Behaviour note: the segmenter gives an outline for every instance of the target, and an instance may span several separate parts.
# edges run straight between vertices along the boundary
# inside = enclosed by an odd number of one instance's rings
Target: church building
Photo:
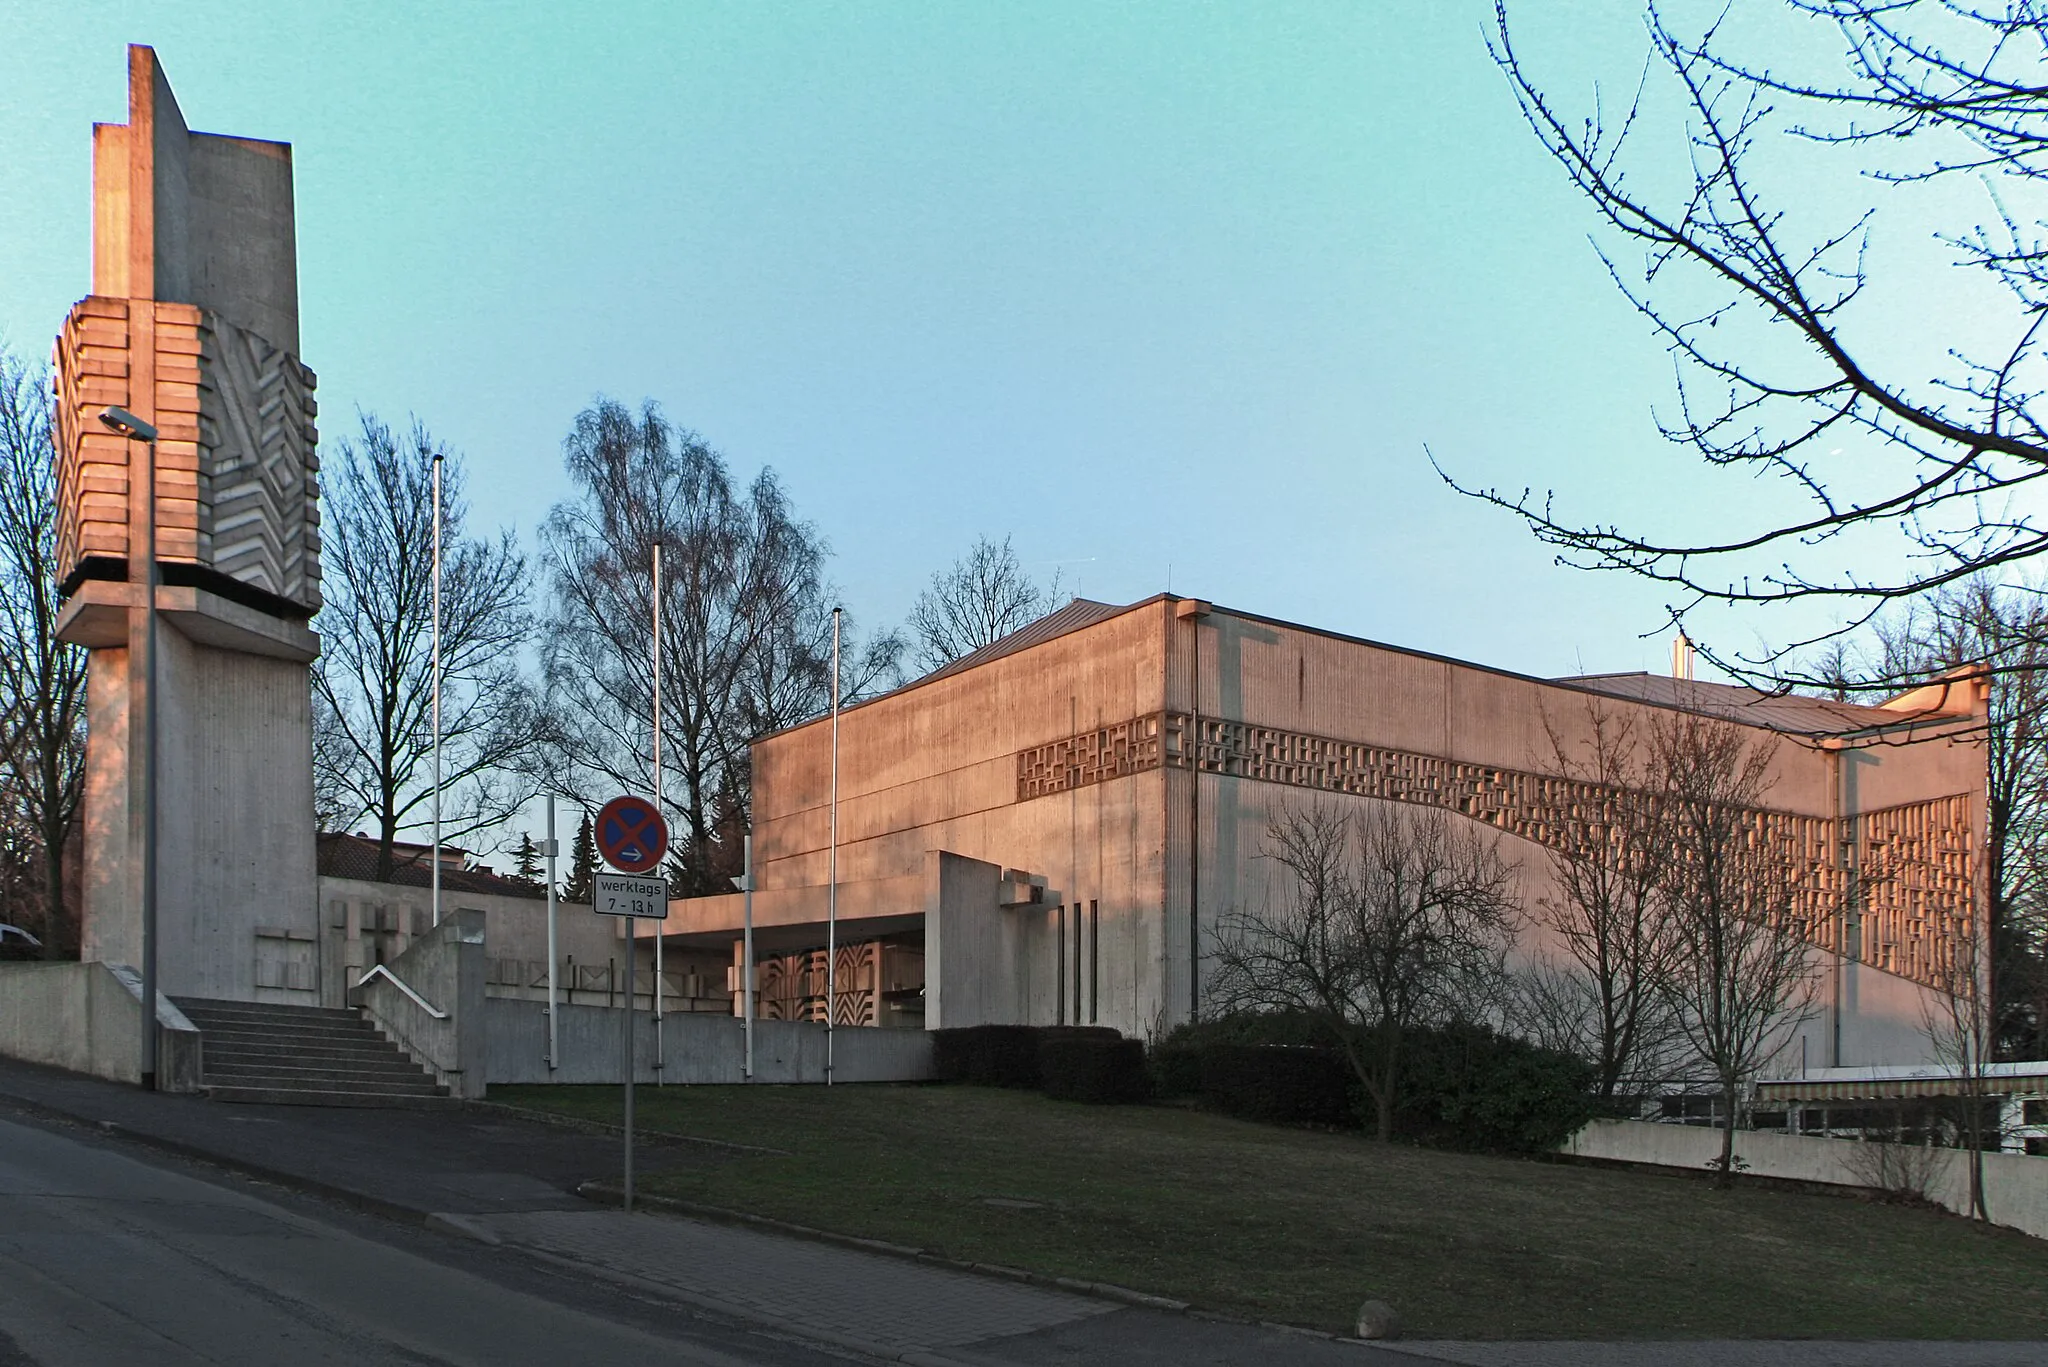
[[[1640,736],[1674,712],[1705,713],[1747,729],[1774,750],[1765,824],[1813,901],[1824,978],[1816,1010],[1785,1055],[1791,1069],[1924,1061],[1923,1010],[1939,936],[1978,906],[1985,813],[1984,684],[1959,678],[1872,707],[1641,673],[1540,679],[1163,594],[1125,607],[1081,600],[914,683],[841,711],[836,750],[829,716],[763,738],[753,746],[754,917],[759,1015],[823,1019],[827,940],[836,945],[834,1018],[841,1025],[1104,1024],[1144,1038],[1200,1014],[1219,919],[1282,895],[1287,871],[1263,852],[1274,817],[1295,805],[1397,803],[1440,807],[1495,831],[1525,907],[1549,892],[1559,750],[1583,746],[1596,715],[1633,723]],[[738,970],[745,898],[733,895],[677,901],[660,930],[672,955],[717,955]],[[1545,947],[1533,926],[1515,950],[1523,959]],[[1887,876],[1859,881],[1856,870],[1876,860]]]

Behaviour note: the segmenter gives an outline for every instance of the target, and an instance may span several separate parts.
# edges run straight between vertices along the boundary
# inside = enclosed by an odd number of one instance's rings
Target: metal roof
[[[1819,736],[1860,732],[1940,715],[1967,715],[1898,710],[1801,695],[1768,693],[1748,687],[1672,677],[1643,672],[1566,676],[1552,682],[1676,709],[1705,714],[1789,734]]]
[[[997,640],[951,662],[912,682],[919,684],[954,675],[1124,614],[1139,605],[1112,605],[1076,597],[1064,607]]]

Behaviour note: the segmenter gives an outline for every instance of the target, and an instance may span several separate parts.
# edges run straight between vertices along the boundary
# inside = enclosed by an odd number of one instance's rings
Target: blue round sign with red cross
[[[652,802],[637,796],[623,796],[610,800],[598,813],[595,823],[595,839],[598,851],[607,863],[624,873],[643,874],[655,870],[667,851],[668,833],[665,823]]]

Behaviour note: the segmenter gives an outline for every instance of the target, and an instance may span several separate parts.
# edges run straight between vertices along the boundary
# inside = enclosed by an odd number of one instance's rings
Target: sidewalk
[[[101,1126],[129,1138],[348,1202],[385,1215],[597,1272],[662,1299],[775,1325],[794,1334],[889,1359],[930,1364],[1120,1363],[1138,1367],[1216,1367],[1254,1362],[1269,1367],[1412,1367],[1413,1359],[1292,1332],[1204,1320],[736,1226],[644,1212],[626,1216],[573,1194],[589,1178],[617,1182],[622,1164],[617,1138],[479,1111],[410,1111],[222,1104],[155,1093],[0,1058],[0,1109],[8,1103]],[[730,1151],[684,1143],[643,1143],[635,1148],[637,1173],[729,1161]]]
[[[802,1337],[912,1364],[1004,1364],[1015,1367],[1108,1363],[1138,1367],[1414,1367],[1431,1361],[1478,1367],[1931,1367],[2023,1367],[2048,1361],[2048,1345],[1730,1341],[1666,1343],[1395,1343],[1371,1346],[1133,1306],[856,1249],[671,1215],[595,1208],[573,1192],[586,1179],[616,1181],[622,1160],[617,1138],[477,1111],[393,1111],[229,1105],[162,1095],[0,1058],[0,1109],[12,1105],[91,1123],[138,1140],[355,1204],[388,1216],[596,1273],[655,1298],[771,1324]],[[641,1173],[728,1161],[729,1154],[711,1145],[648,1143],[635,1154]]]

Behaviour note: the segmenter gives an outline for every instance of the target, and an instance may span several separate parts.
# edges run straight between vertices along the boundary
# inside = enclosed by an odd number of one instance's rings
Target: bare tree
[[[642,791],[651,776],[652,658],[652,551],[658,543],[663,553],[663,798],[681,811],[672,883],[688,895],[725,891],[739,853],[717,837],[721,793],[746,797],[747,742],[759,731],[814,715],[829,703],[829,606],[822,574],[826,548],[812,525],[798,520],[772,471],[763,470],[744,491],[735,490],[724,458],[693,433],[674,427],[651,402],[636,414],[615,401],[601,400],[579,414],[564,446],[578,498],[556,506],[541,531],[553,592],[543,658],[552,703],[560,716],[555,783],[573,797],[595,798],[600,787]]]
[[[1984,731],[1987,784],[1986,876],[1989,961],[1999,1057],[2048,1058],[2048,599],[2039,583],[2002,584],[1987,574],[1938,591],[1877,627],[1878,658],[1852,664],[1870,678],[1926,677],[1981,666],[1989,676],[1989,711]]]
[[[933,576],[930,586],[917,597],[908,624],[915,641],[918,664],[927,671],[936,670],[1047,615],[1058,605],[1059,579],[1042,588],[1033,580],[1018,559],[1007,536],[999,545],[982,536],[964,557]]]
[[[1753,741],[1733,724],[1693,713],[1678,713],[1654,726],[1649,745],[1657,786],[1659,837],[1667,851],[1661,880],[1673,941],[1660,985],[1692,1056],[1718,1086],[1722,1107],[1721,1184],[1733,1181],[1733,1135],[1746,1086],[1783,1048],[1812,1007],[1817,981],[1817,954],[1796,906],[1796,872],[1770,838],[1761,804],[1769,786],[1774,742]]]
[[[1985,1196],[1983,1154],[1988,1143],[1995,1146],[2000,1130],[1991,1113],[1998,1102],[1993,1091],[1991,1067],[1996,1045],[1996,1019],[1990,993],[1990,974],[1983,927],[1974,917],[1951,920],[1939,936],[1934,959],[1934,992],[1923,1000],[1923,1022],[1938,1060],[1954,1074],[1960,1111],[1956,1139],[1965,1156],[1970,1214],[1976,1219],[1989,1220]]]
[[[1652,0],[1645,14],[1651,52],[1641,83],[1619,113],[1600,103],[1583,119],[1565,112],[1540,85],[1499,4],[1492,50],[1531,128],[1604,224],[1603,259],[1616,283],[1675,358],[1676,405],[1659,426],[1712,467],[1774,479],[1791,501],[1699,540],[1568,518],[1528,490],[1462,489],[1515,512],[1571,566],[1629,571],[1671,588],[1674,621],[1702,603],[1764,604],[1827,599],[1845,631],[1894,601],[2048,549],[2048,526],[2021,492],[2048,471],[2041,396],[2048,381],[2048,245],[2041,191],[2048,174],[2048,85],[2041,78],[2048,12],[2031,0],[1981,6],[1954,0],[1785,0],[1783,35],[1758,33],[1759,12],[1709,8],[1701,26],[1685,27],[1671,2]],[[1794,645],[1719,663],[1791,679]],[[1815,35],[1829,36],[1841,60],[1825,71],[1798,68]],[[1896,318],[1935,319],[1933,346],[1904,345]],[[1873,576],[1848,568],[1887,553],[1901,568]],[[1684,140],[1659,138],[1665,110],[1676,109]],[[1915,191],[1928,186],[1975,192],[1936,199]],[[1932,250],[1923,262],[1905,254],[1914,240]]]
[[[1555,895],[1538,898],[1533,919],[1556,935],[1568,962],[1538,965],[1522,982],[1524,1007],[1541,1023],[1540,1036],[1595,1064],[1599,1096],[1610,1101],[1622,1090],[1640,1090],[1668,1074],[1675,1034],[1660,986],[1674,947],[1664,896],[1668,849],[1660,833],[1647,760],[1634,721],[1588,699],[1586,739],[1576,746],[1546,717],[1552,771],[1565,780],[1557,809],[1549,815]]]
[[[1518,914],[1511,869],[1483,830],[1440,809],[1375,803],[1348,817],[1330,804],[1284,809],[1269,828],[1263,853],[1287,870],[1288,884],[1279,899],[1262,908],[1227,914],[1214,937],[1213,997],[1224,1010],[1294,1011],[1314,1021],[1347,1060],[1375,1108],[1377,1137],[1389,1141],[1403,1083],[1406,1034],[1416,1028],[1481,1017],[1497,1003],[1507,944]]]
[[[526,565],[509,528],[493,539],[467,537],[464,464],[416,422],[403,436],[365,412],[354,440],[343,440],[323,469],[323,586],[328,596],[315,624],[324,641],[314,678],[316,797],[344,826],[364,817],[377,827],[379,879],[391,876],[395,838],[430,823],[433,798],[432,485],[435,459],[442,463],[442,838],[455,843],[503,822],[536,793],[534,758],[545,723],[519,659],[532,634],[526,603]]]
[[[68,936],[70,921],[63,888],[64,855],[84,794],[87,653],[56,638],[59,608],[54,459],[46,374],[0,347],[0,747],[0,804],[4,804],[6,856],[35,905],[35,922],[47,956]]]

